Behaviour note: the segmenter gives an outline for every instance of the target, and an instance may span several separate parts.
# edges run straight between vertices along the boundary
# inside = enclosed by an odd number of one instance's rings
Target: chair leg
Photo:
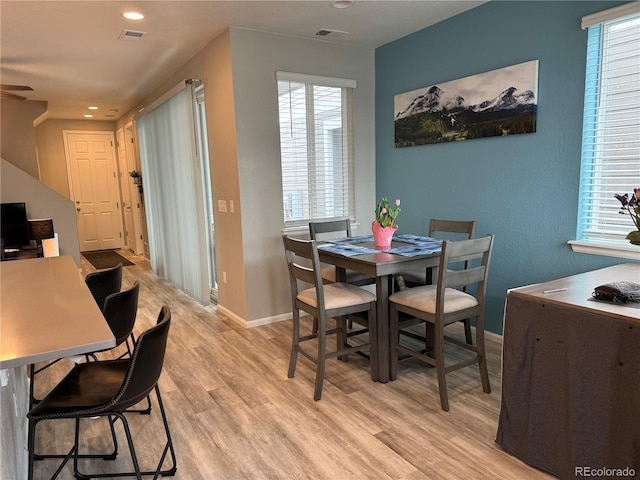
[[[489,379],[485,349],[484,332],[484,321],[481,315],[477,318],[476,335],[476,344],[477,354],[480,358],[479,365],[480,375],[484,393],[491,393],[491,389]]]
[[[466,319],[461,321],[464,323],[465,336],[465,340],[468,345],[473,345],[473,341],[471,329],[471,324],[470,319]]]
[[[159,473],[164,476],[173,476],[177,469],[176,457],[173,445],[169,427],[162,399],[160,393],[159,386],[155,386],[156,395],[164,426],[167,440],[167,444],[166,444],[162,455],[156,471],[156,477]],[[172,467],[167,470],[163,471],[160,470],[168,449],[172,460]]]
[[[343,317],[336,318],[336,327],[339,323],[339,330],[336,336],[337,343],[336,344],[337,351],[344,349],[348,347],[347,342],[348,336],[347,325],[347,321],[345,316],[341,316]],[[349,358],[348,354],[344,354],[337,357],[340,361],[348,362]]]
[[[33,480],[33,472],[35,459],[34,457],[35,433],[36,421],[29,419],[28,422],[28,475],[27,480]]]
[[[292,343],[290,357],[290,361],[288,373],[288,378],[293,378],[295,373],[300,333],[300,325],[299,310],[294,308],[292,320]],[[314,323],[317,321],[314,319]]]
[[[318,350],[316,374],[316,378],[314,394],[314,400],[317,401],[321,399],[325,369],[326,357],[326,318],[322,317],[319,319],[318,338]]]
[[[89,480],[93,478],[114,477],[135,476],[138,480],[142,480],[142,476],[136,454],[127,420],[122,413],[113,413],[113,415],[122,421],[130,452],[132,461],[135,471],[131,472],[112,474],[91,474],[89,475],[81,473],[78,469],[78,459],[83,457],[78,456],[79,430],[79,423],[80,417],[76,418],[75,446],[74,463],[74,475],[76,479],[84,479]]]
[[[147,476],[151,476],[155,479],[161,476],[174,476],[177,470],[177,466],[176,457],[164,406],[159,388],[156,384],[154,388],[165,432],[166,442],[157,465],[154,471],[142,471],[139,465],[130,429],[127,421],[123,413],[113,413],[114,419],[108,418],[112,424],[119,419],[122,422],[129,447],[132,461],[135,470],[132,472],[124,472],[100,474],[95,473],[89,474],[85,474],[78,471],[77,464],[77,459],[74,463],[74,473],[76,478],[80,479],[103,478],[110,478],[133,477],[140,479]],[[171,464],[168,469],[162,470],[168,452],[171,458]],[[78,444],[78,437],[76,437],[76,444]],[[83,456],[77,455],[78,459]],[[79,432],[79,426],[76,431]]]
[[[444,335],[443,328],[438,321],[435,326],[435,330],[434,357],[436,361],[436,368],[437,372],[439,393],[440,395],[441,406],[444,411],[449,411],[448,396],[447,391],[444,355]]]
[[[113,451],[108,454],[80,454],[78,451],[77,457],[83,459],[92,459],[115,460],[118,454],[118,445],[115,430],[113,426],[114,421],[109,417],[109,424],[112,436],[113,446]],[[34,449],[33,455],[34,459],[38,461],[47,459],[66,459],[70,458],[70,452],[66,454],[37,454]],[[66,461],[64,460],[63,467]]]

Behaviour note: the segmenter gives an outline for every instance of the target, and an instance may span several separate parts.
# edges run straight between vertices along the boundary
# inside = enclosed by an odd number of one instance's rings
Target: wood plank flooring
[[[287,379],[290,344],[290,321],[248,329],[216,313],[215,307],[204,308],[154,275],[146,260],[125,250],[119,252],[136,264],[124,268],[123,288],[139,279],[141,287],[136,333],[152,326],[163,303],[170,306],[173,316],[166,358],[160,386],[171,429],[178,461],[176,480],[241,479],[376,479],[411,480],[438,479],[547,479],[553,477],[527,466],[495,445],[500,399],[500,344],[493,338],[488,339],[488,362],[493,393],[483,393],[477,368],[470,367],[448,375],[450,413],[440,409],[435,370],[413,360],[402,361],[397,381],[384,384],[371,382],[365,359],[352,354],[349,362],[328,361],[322,401],[313,402],[314,369],[304,357],[299,358],[295,379]],[[128,415],[142,468],[153,468],[163,445],[163,432],[154,396],[152,415]],[[66,452],[72,444],[73,422],[41,422],[37,437],[38,452]],[[110,446],[107,424],[101,420],[86,420],[81,423],[84,449],[108,451]],[[120,453],[115,461],[87,460],[80,462],[82,471],[107,472],[132,468],[120,424],[117,425]],[[36,376],[36,395],[43,396],[72,366],[66,360]],[[56,468],[55,460],[36,461],[35,479],[49,478]],[[67,464],[59,478],[73,479],[72,466]],[[95,269],[83,259],[84,274]]]

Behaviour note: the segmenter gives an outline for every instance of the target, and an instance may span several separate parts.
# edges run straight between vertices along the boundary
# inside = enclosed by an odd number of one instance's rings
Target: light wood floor
[[[124,268],[124,288],[137,279],[142,283],[136,332],[152,326],[163,303],[169,305],[173,314],[167,354],[160,384],[179,462],[175,479],[384,479],[407,480],[434,479],[545,479],[553,477],[531,468],[503,451],[495,442],[500,400],[500,344],[488,338],[488,362],[493,393],[484,394],[476,367],[470,367],[448,375],[450,413],[440,409],[435,370],[411,359],[401,362],[398,381],[383,384],[371,382],[365,360],[352,354],[348,363],[334,359],[328,362],[322,401],[313,402],[313,366],[300,356],[295,379],[287,379],[291,325],[286,321],[249,330],[217,314],[214,307],[203,308],[150,272],[147,260],[123,251],[137,265]],[[155,401],[151,416],[128,415],[142,468],[152,468],[163,444],[162,429]],[[66,452],[72,443],[72,422],[42,422],[38,429],[37,443],[39,452]],[[131,468],[122,428],[118,423],[120,451],[117,461],[83,461],[82,471],[114,471]],[[82,421],[84,442],[95,449],[109,450],[107,427],[100,419]],[[41,396],[70,369],[71,363],[64,361],[36,377],[36,394]],[[56,467],[54,459],[36,462],[35,479],[49,478]],[[73,479],[72,466],[67,465],[59,478]],[[95,270],[83,257],[84,274]]]

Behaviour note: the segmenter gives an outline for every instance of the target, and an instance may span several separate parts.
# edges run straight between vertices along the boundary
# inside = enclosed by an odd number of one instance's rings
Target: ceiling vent
[[[142,39],[146,34],[146,32],[136,31],[124,29],[121,33],[119,37],[119,39],[127,41],[138,41]]]
[[[316,36],[327,37],[335,37],[344,35],[348,33],[348,32],[336,30],[326,29],[322,28],[324,29],[321,29],[315,33]]]

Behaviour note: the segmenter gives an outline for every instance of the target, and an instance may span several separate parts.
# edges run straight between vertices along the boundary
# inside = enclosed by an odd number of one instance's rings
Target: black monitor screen
[[[25,203],[2,203],[0,215],[1,233],[5,248],[28,246],[30,243],[27,218],[26,207]]]

